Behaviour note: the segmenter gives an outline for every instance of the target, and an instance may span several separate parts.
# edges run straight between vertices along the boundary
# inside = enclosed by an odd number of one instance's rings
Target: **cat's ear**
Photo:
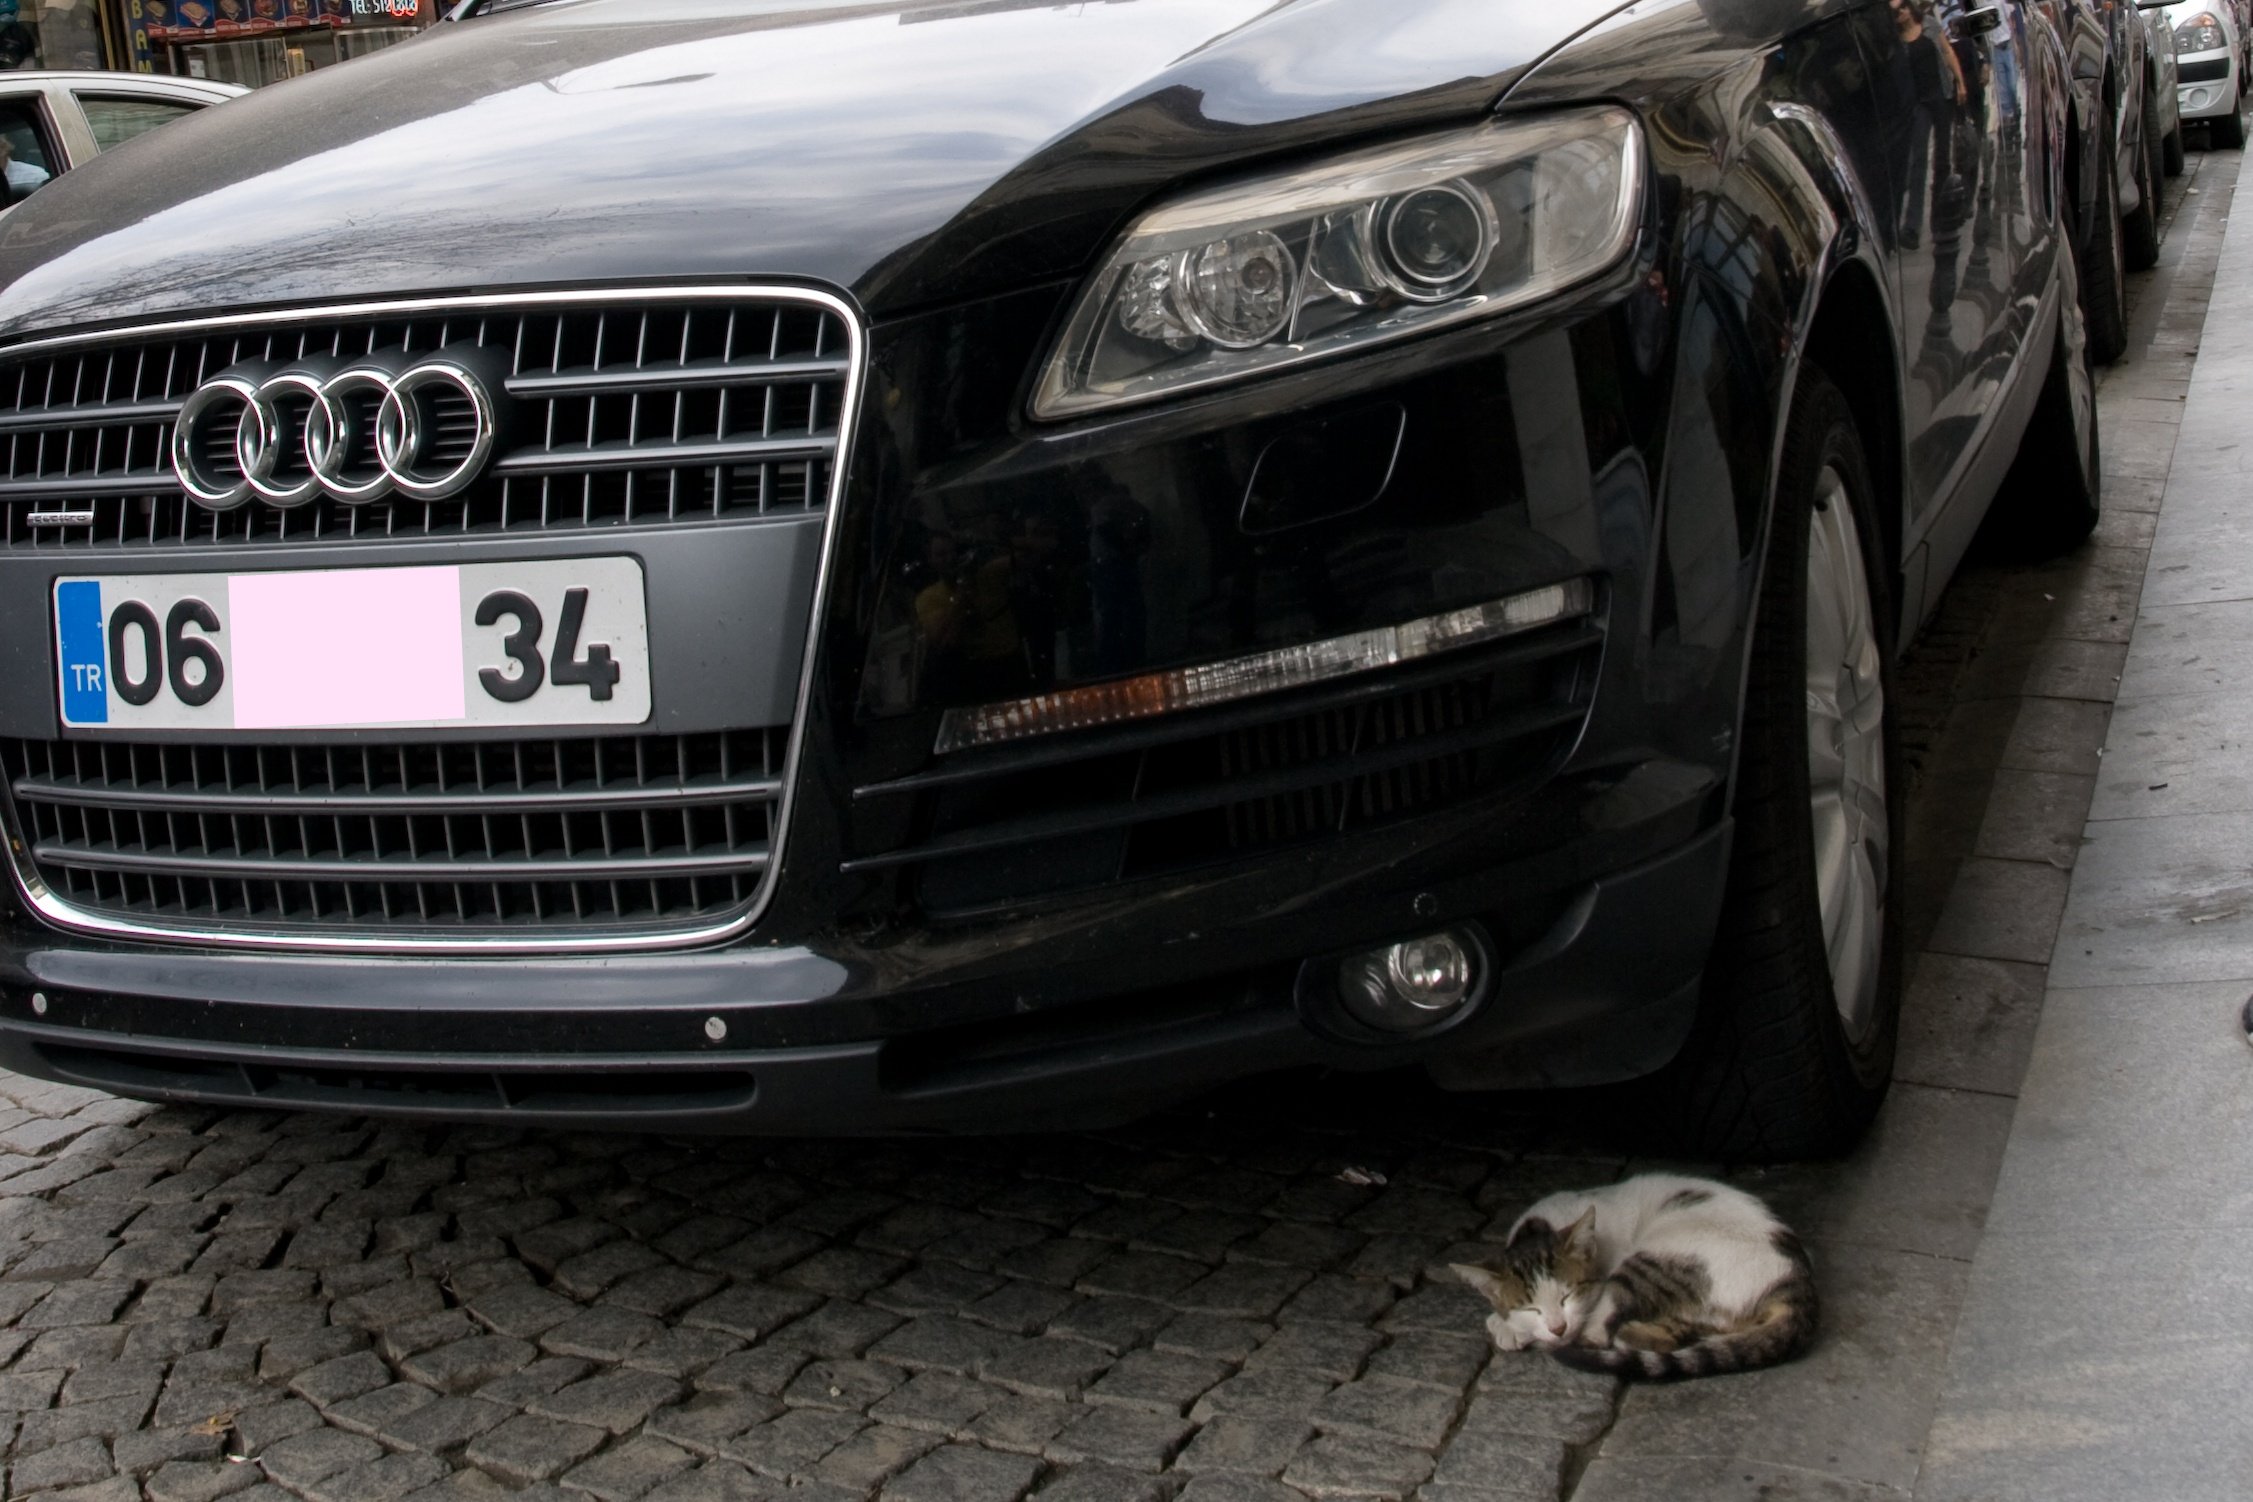
[[[1507,1302],[1507,1292],[1500,1278],[1493,1271],[1466,1264],[1451,1264],[1450,1269],[1458,1279],[1499,1308]]]
[[[1568,1251],[1592,1255],[1595,1248],[1595,1230],[1596,1208],[1592,1205],[1559,1234],[1559,1243]]]

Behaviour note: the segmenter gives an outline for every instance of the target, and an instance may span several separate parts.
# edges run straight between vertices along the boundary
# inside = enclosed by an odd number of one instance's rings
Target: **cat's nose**
[[[1562,1316],[1548,1317],[1547,1324],[1551,1333],[1560,1337],[1566,1332],[1566,1321]]]

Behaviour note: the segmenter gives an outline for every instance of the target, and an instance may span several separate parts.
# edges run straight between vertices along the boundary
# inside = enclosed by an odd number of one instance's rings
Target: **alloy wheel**
[[[1844,478],[1835,466],[1826,466],[1818,479],[1807,553],[1806,680],[1807,740],[1815,874],[1822,929],[1836,1004],[1848,1039],[1863,1042],[1876,1022],[1890,856],[1881,651],[1863,554]]]

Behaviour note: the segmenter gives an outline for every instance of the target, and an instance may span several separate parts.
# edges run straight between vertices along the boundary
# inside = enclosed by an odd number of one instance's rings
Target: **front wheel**
[[[2164,176],[2170,179],[2180,177],[2187,167],[2182,123],[2179,118],[2174,127],[2164,138],[2162,145],[2162,166]]]
[[[1889,652],[1893,629],[1891,598],[1877,576],[1876,497],[1858,431],[1844,397],[1819,369],[1804,370],[1788,426],[1746,690],[1730,875],[1698,1022],[1690,1041],[1658,1085],[1670,1110],[1671,1150],[1738,1161],[1830,1156],[1850,1148],[1873,1116],[1888,1087],[1900,1019],[1902,814]]]

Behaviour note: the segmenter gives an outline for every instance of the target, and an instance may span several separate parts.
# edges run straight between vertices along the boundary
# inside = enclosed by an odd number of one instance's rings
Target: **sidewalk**
[[[2108,472],[2148,476],[2160,494],[2150,556],[2079,860],[2075,863],[2031,1055],[1915,1495],[1922,1502],[2184,1502],[2253,1496],[2253,1429],[2244,1410],[2253,1343],[2253,1065],[2239,1018],[2253,987],[2253,551],[2253,422],[2253,214],[2226,227],[2210,307],[2191,297],[2151,300],[2159,324],[2146,360],[2115,372],[2104,391]],[[2108,480],[2107,509],[2138,506],[2141,487]],[[2215,154],[2205,175],[2210,187],[2246,159]]]

